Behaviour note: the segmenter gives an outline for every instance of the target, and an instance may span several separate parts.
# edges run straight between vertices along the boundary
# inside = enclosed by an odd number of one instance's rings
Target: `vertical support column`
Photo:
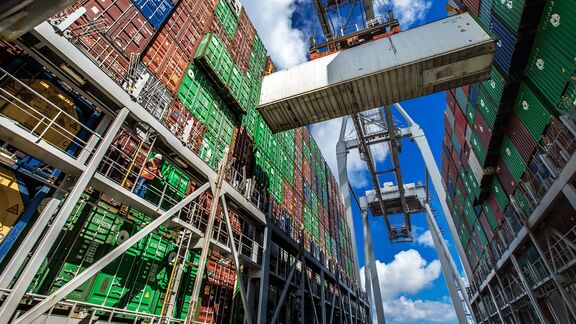
[[[264,230],[264,237],[263,256],[262,267],[260,271],[260,279],[259,296],[258,305],[257,324],[267,324],[267,319],[269,280],[271,248],[271,238],[272,232],[267,226]]]
[[[463,302],[458,293],[458,288],[457,284],[460,280],[458,271],[455,267],[454,262],[450,262],[451,256],[444,240],[440,233],[440,231],[430,207],[428,203],[422,200],[421,203],[424,207],[426,212],[426,218],[442,269],[444,276],[457,317],[460,323],[466,323],[467,319],[466,312],[463,306]],[[466,295],[466,291],[461,289],[464,300],[467,300]],[[471,307],[467,305],[469,309]]]
[[[377,271],[376,266],[371,233],[369,223],[367,210],[362,210],[363,233],[364,239],[364,252],[365,256],[364,259],[369,261],[369,267],[365,266],[365,271],[368,271],[370,276],[371,282],[371,290],[373,297],[372,301],[374,305],[376,312],[376,317],[379,324],[384,324],[385,320],[383,306]],[[368,285],[367,288],[367,292],[370,293],[368,290]]]
[[[493,303],[497,311],[501,323],[505,323],[505,321],[501,313],[500,309],[500,305],[498,305],[495,299],[494,294],[490,285],[489,283],[487,286],[490,294],[491,300]]]
[[[524,287],[531,302],[533,306],[537,316],[541,323],[546,323],[545,319],[542,313],[535,297],[530,286],[529,285],[518,263],[516,256],[512,253],[511,252],[510,257],[510,258],[517,273],[519,277],[521,282]]]
[[[463,262],[462,260],[466,260],[466,254],[462,245],[459,239],[457,230],[446,202],[446,194],[441,182],[441,176],[435,160],[424,133],[418,124],[415,123],[399,104],[395,104],[396,109],[399,111],[410,125],[410,132],[421,153],[440,204],[458,254],[463,268],[468,278],[472,278],[472,270],[467,262]]]
[[[31,252],[37,240],[46,228],[51,217],[56,210],[60,202],[61,201],[52,197],[44,209],[40,214],[37,220],[32,227],[25,240],[22,241],[14,255],[20,257],[15,257],[11,258],[0,276],[0,288],[4,289],[8,288],[10,283],[26,259],[25,257]],[[3,294],[0,291],[0,296]]]
[[[351,204],[351,195],[347,169],[347,157],[348,151],[346,147],[345,140],[346,124],[347,126],[348,117],[343,117],[342,121],[341,130],[338,143],[337,144],[336,153],[338,172],[340,191],[346,213],[346,218],[351,235],[351,239],[353,254],[354,267],[356,271],[356,280],[360,283],[360,277],[358,259],[358,249],[354,226],[353,216]]]
[[[8,295],[0,309],[0,324],[7,324],[38,270],[65,224],[70,214],[90,181],[94,175],[100,163],[118,131],[119,131],[129,112],[128,108],[123,108],[119,112],[107,132],[86,168],[77,180],[74,186],[44,236],[40,241],[34,253],[20,275],[18,280],[14,286],[12,292]]]
[[[324,283],[325,285],[325,279],[324,272],[322,269],[320,274],[321,282],[321,289],[320,293],[321,303],[321,324],[327,324],[326,317],[326,303],[325,288]]]
[[[155,219],[135,234],[119,245],[106,255],[99,259],[85,270],[77,275],[71,280],[17,319],[12,323],[19,324],[27,324],[32,322],[40,316],[51,309],[61,300],[76,289],[83,283],[98,273],[147,235],[151,233],[160,226],[171,219],[175,213],[180,212],[182,208],[190,203],[203,192],[208,188],[209,184],[207,183],[198,189],[171,208],[159,217]]]
[[[303,242],[302,240],[300,247],[300,265],[301,269],[300,296],[299,306],[300,310],[301,318],[302,323],[307,323],[305,316],[305,289],[306,271],[306,267],[304,259],[305,259],[304,252],[304,247]],[[302,235],[303,239],[304,235]]]
[[[240,293],[241,300],[244,308],[244,322],[247,323],[252,324],[252,311],[248,302],[245,286],[241,269],[233,231],[231,225],[230,218],[228,213],[225,195],[222,195],[220,199],[222,203],[222,208],[225,218],[227,230],[230,241],[230,246],[232,251],[233,259],[236,268],[236,272]]]
[[[537,251],[547,270],[550,274],[558,290],[563,301],[569,310],[573,318],[576,318],[576,309],[573,303],[571,298],[569,298],[568,294],[563,285],[561,284],[557,274],[547,259],[544,252],[540,246],[533,232],[525,220],[530,216],[525,214],[522,218],[523,224],[528,234],[532,244]],[[518,213],[523,214],[523,212],[516,204],[516,202],[513,197],[510,197],[513,206]],[[568,184],[563,189],[563,193],[570,192],[574,193],[572,185]]]
[[[195,320],[200,292],[201,287],[204,275],[204,271],[207,263],[208,254],[210,245],[217,208],[223,181],[224,180],[228,154],[228,147],[226,147],[224,151],[223,157],[219,164],[216,182],[213,186],[212,189],[213,200],[211,204],[211,208],[205,233],[203,240],[203,244],[200,257],[200,263],[197,270],[197,275],[195,279],[191,298],[190,309],[188,313],[189,316],[186,321],[187,323],[191,323]]]

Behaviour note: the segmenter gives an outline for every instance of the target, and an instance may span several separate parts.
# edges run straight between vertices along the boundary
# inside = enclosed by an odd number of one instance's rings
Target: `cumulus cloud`
[[[290,67],[306,61],[308,48],[307,37],[303,32],[292,26],[291,18],[298,6],[308,0],[243,0],[241,1],[251,20],[262,39],[270,55],[277,66],[281,69]]]
[[[384,263],[377,260],[376,265],[386,318],[393,323],[419,323],[423,321],[438,323],[454,323],[456,318],[451,302],[447,297],[440,301],[436,300],[409,299],[406,295],[414,295],[431,286],[441,273],[441,267],[438,259],[428,263],[414,248],[406,251],[399,252],[390,263]],[[364,267],[360,269],[362,287],[365,287]]]
[[[420,299],[413,300],[402,296],[397,299],[390,301],[384,302],[384,310],[388,321],[388,318],[391,323],[456,323],[457,319],[452,305],[446,297],[443,301],[424,300]]]
[[[375,11],[377,12],[382,16],[386,16],[387,10],[392,10],[399,21],[402,28],[407,29],[416,22],[424,20],[432,5],[432,0],[374,0]]]
[[[339,138],[342,122],[342,118],[338,118],[315,124],[310,126],[310,131],[317,143],[326,161],[336,178],[338,180],[338,173],[336,155],[336,146]],[[354,149],[349,152],[347,163],[349,180],[352,186],[356,188],[361,188],[367,186],[371,181],[365,161],[361,160],[358,150]],[[388,157],[388,147],[382,144],[371,146],[372,152],[372,156],[376,163],[382,162]],[[350,119],[347,125],[347,136],[355,136],[354,127]]]
[[[417,250],[411,249],[410,250],[399,252],[390,263],[387,264],[376,260],[376,265],[383,299],[389,299],[394,298],[402,294],[415,294],[425,288],[430,287],[433,282],[440,276],[441,270],[440,262],[436,260],[428,262],[423,258]],[[362,284],[364,286],[364,276],[361,275]],[[364,268],[362,268],[360,273],[363,274]]]
[[[416,242],[421,245],[421,246],[434,248],[435,247],[434,244],[430,230],[427,230],[420,235],[416,236]]]

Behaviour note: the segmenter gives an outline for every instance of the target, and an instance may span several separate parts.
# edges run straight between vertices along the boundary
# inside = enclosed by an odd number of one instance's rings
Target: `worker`
[[[163,180],[162,174],[160,172],[160,165],[162,162],[163,158],[161,154],[156,154],[153,158],[146,162],[141,172],[138,180],[135,187],[134,193],[143,199],[148,189],[148,183],[155,179],[157,177],[161,180]]]

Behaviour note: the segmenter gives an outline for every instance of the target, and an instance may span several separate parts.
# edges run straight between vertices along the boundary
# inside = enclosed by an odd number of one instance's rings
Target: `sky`
[[[414,215],[412,219],[415,239],[413,243],[389,244],[383,220],[374,217],[370,218],[377,267],[387,323],[458,323],[455,315],[431,238],[423,215]],[[308,61],[309,36],[314,36],[317,41],[322,40],[321,31],[312,0],[241,0],[275,64],[280,70]],[[443,92],[438,94],[402,102],[402,106],[424,130],[437,162],[440,163],[443,131],[443,114],[446,105]],[[445,1],[421,0],[374,0],[374,7],[381,16],[390,8],[399,20],[402,29],[407,29],[446,17]],[[336,162],[335,147],[341,124],[341,118],[308,126],[334,174],[336,174]],[[405,183],[425,181],[425,165],[415,144],[405,140],[400,158]],[[348,156],[348,167],[350,181],[357,195],[362,196],[363,192],[370,189],[370,179],[365,164],[353,150]],[[354,219],[362,281],[364,264],[361,219],[357,206],[353,202]],[[372,151],[379,170],[390,168],[387,146],[375,146]],[[437,218],[440,228],[448,233],[447,226],[438,203],[434,201],[431,205],[441,214]],[[452,239],[445,235],[454,257],[457,258]],[[402,126],[401,116],[394,114]],[[381,177],[381,182],[393,179]]]

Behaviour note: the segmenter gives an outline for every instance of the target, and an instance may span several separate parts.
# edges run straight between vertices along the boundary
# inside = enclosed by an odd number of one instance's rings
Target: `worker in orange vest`
[[[134,191],[135,194],[143,199],[148,189],[148,183],[155,179],[157,177],[161,180],[163,180],[162,174],[160,172],[160,165],[162,162],[163,158],[161,154],[156,154],[153,158],[146,162],[140,174],[140,176],[136,184]]]

